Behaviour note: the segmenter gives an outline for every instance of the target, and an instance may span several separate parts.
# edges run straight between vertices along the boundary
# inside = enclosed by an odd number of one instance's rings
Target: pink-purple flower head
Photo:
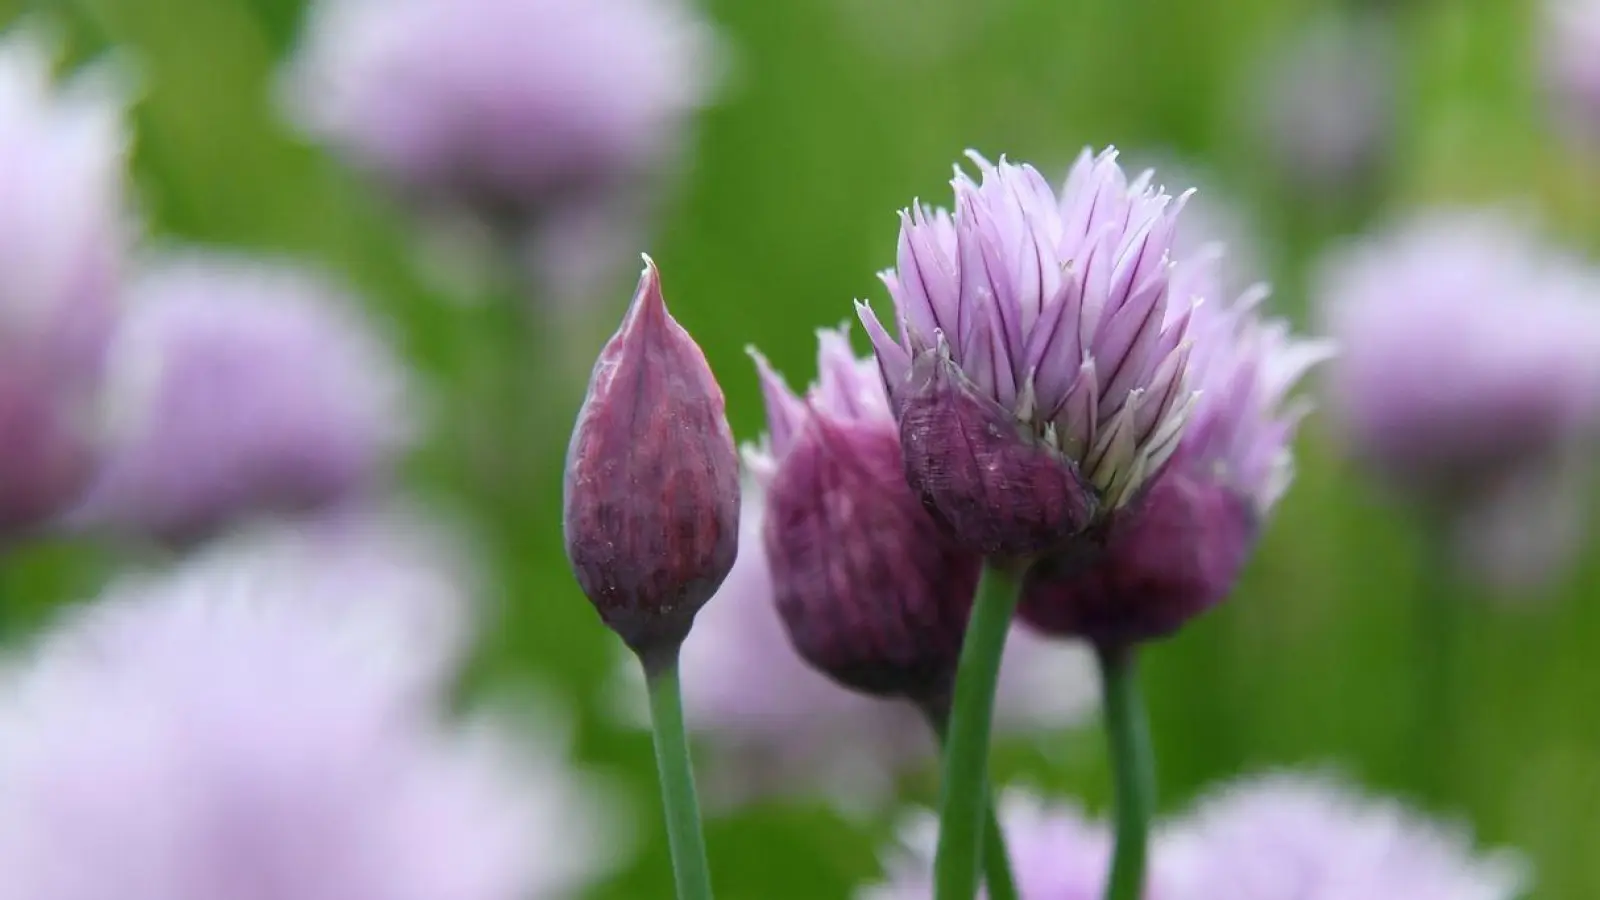
[[[1019,900],[1099,900],[1103,897],[1113,846],[1110,830],[1105,823],[1091,818],[1075,804],[1049,800],[1023,789],[1010,789],[1002,796],[998,812],[1005,833]],[[903,825],[897,846],[888,859],[883,882],[857,892],[857,900],[927,900],[933,896],[933,861],[939,827],[933,815],[925,813],[913,817]],[[1169,900],[1173,886],[1166,872],[1165,857],[1159,844],[1147,875],[1143,900]]]
[[[1170,826],[1157,845],[1181,885],[1162,900],[1496,900],[1515,900],[1529,881],[1524,865],[1510,852],[1478,853],[1464,830],[1432,822],[1391,799],[1365,797],[1329,777],[1287,773],[1245,778],[1201,801],[1196,809]]]
[[[52,84],[50,55],[35,35],[20,31],[0,40],[0,278],[0,435],[0,541],[46,523],[81,490],[95,458],[91,410],[106,338],[114,322],[121,260],[131,231],[122,191],[126,149],[121,100],[108,70],[84,73],[60,87]]]
[[[1590,0],[1543,0],[1540,27],[1539,57],[1547,89],[1555,102],[1561,122],[1572,134],[1593,144],[1600,136],[1600,52],[1600,5]]]
[[[1547,245],[1527,224],[1504,214],[1456,210],[1423,214],[1380,235],[1334,253],[1321,268],[1318,299],[1330,332],[1339,342],[1342,355],[1330,374],[1330,407],[1350,451],[1382,476],[1389,485],[1434,506],[1454,506],[1494,490],[1499,482],[1531,467],[1543,467],[1564,450],[1589,437],[1600,418],[1600,283],[1594,274]]]
[[[714,36],[689,5],[674,0],[322,0],[314,5],[289,76],[290,103],[304,127],[359,165],[406,191],[520,218],[593,188],[648,171],[674,150],[683,121],[704,102],[713,82]]]
[[[1072,554],[1042,560],[1028,575],[1020,611],[1026,621],[1050,634],[1086,638],[1106,647],[1163,637],[1227,598],[1253,548],[1264,521],[1292,478],[1291,438],[1306,407],[1288,400],[1289,391],[1310,367],[1333,354],[1331,343],[1292,337],[1285,322],[1263,318],[1258,307],[1267,291],[1258,285],[1230,304],[1208,301],[1192,309],[1190,376],[1198,395],[1180,443],[1164,470],[1153,477],[1141,495],[1097,534],[1094,555]],[[1217,297],[1216,254],[1208,254],[1178,272],[1174,287],[1190,295]]]
[[[386,339],[339,285],[312,271],[248,258],[196,254],[152,263],[130,286],[125,318],[114,337],[108,358],[106,401],[108,456],[75,519],[79,524],[185,542],[204,537],[234,521],[260,514],[297,512],[342,503],[381,485],[411,432],[404,371]]]
[[[0,702],[0,899],[8,900],[205,900],[257,897],[292,900],[516,900],[567,896],[608,857],[600,838],[603,811],[554,749],[485,717],[452,723],[417,688],[435,663],[434,634],[369,596],[338,605],[305,602],[276,582],[216,566],[169,582],[156,579],[117,586],[95,604],[68,612],[27,661],[6,674]]]
[[[1156,827],[1152,839],[1144,900],[1513,900],[1528,882],[1523,865],[1509,852],[1478,853],[1465,834],[1426,819],[1391,800],[1364,797],[1331,778],[1282,774],[1244,778],[1219,790],[1190,813]],[[1077,808],[1013,791],[1004,796],[1000,809],[1021,900],[1095,900],[1102,896],[1112,843],[1105,824],[1087,819]],[[911,822],[889,863],[886,883],[859,892],[860,900],[923,900],[933,895],[931,876],[936,824],[930,815]]]
[[[908,477],[926,501],[963,540],[988,555],[1030,556],[1057,544],[1095,519],[1126,504],[1175,451],[1195,395],[1187,379],[1189,312],[1197,298],[1175,294],[1170,248],[1183,202],[1152,186],[1149,172],[1129,182],[1110,150],[1095,157],[1084,151],[1058,196],[1033,167],[974,158],[980,180],[957,171],[955,214],[918,205],[903,213],[897,267],[883,275],[894,302],[899,337],[893,339],[870,308],[858,303],[901,425]]]

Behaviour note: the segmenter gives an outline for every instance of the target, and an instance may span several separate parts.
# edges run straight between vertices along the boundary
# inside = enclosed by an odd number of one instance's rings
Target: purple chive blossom
[[[57,89],[51,83],[49,54],[25,32],[0,39],[0,218],[0,454],[0,543],[42,526],[76,497],[92,472],[95,454],[92,415],[106,337],[115,320],[116,294],[123,253],[131,231],[122,196],[126,145],[119,102],[104,72],[84,75]]]
[[[1546,87],[1556,107],[1560,122],[1569,132],[1593,145],[1600,137],[1600,41],[1600,4],[1590,0],[1543,0],[1540,27],[1540,60]]]
[[[1528,885],[1523,866],[1509,853],[1478,855],[1466,833],[1428,821],[1393,800],[1366,798],[1329,778],[1279,773],[1240,781],[1203,800],[1193,812],[1170,827],[1158,848],[1172,868],[1178,888],[1160,900],[1289,900],[1294,897],[1321,900],[1515,900]]]
[[[1301,192],[1327,193],[1359,187],[1392,150],[1396,116],[1397,42],[1388,16],[1370,14],[1351,16],[1341,13],[1315,20],[1276,46],[1259,64],[1250,78],[1249,106],[1257,120],[1253,123],[1275,173]]]
[[[1141,496],[1098,537],[1099,549],[1092,559],[1046,559],[1029,572],[1020,609],[1025,620],[1048,633],[1087,638],[1106,647],[1164,636],[1228,596],[1265,519],[1290,481],[1293,466],[1288,444],[1304,409],[1285,401],[1292,386],[1311,366],[1331,355],[1331,344],[1292,338],[1285,322],[1262,319],[1257,308],[1267,292],[1258,286],[1227,307],[1210,301],[1194,308],[1190,327],[1195,349],[1189,364],[1191,384],[1200,392],[1179,445],[1166,468],[1150,482]],[[1216,296],[1214,256],[1183,269],[1174,279],[1174,288],[1196,296]]]
[[[125,317],[112,342],[108,360],[106,406],[109,439],[108,458],[74,519],[79,525],[152,536],[165,541],[189,542],[253,514],[300,511],[338,504],[380,486],[412,429],[403,408],[406,387],[402,368],[386,342],[339,287],[310,272],[245,258],[196,255],[154,263],[131,284]]]
[[[766,396],[770,436],[751,467],[764,475],[767,500],[763,537],[778,610],[796,649],[808,662],[846,687],[872,694],[907,697],[941,719],[945,712],[982,558],[959,547],[928,514],[906,483],[898,430],[875,362],[854,357],[846,329],[819,331],[819,379],[803,398],[794,394],[763,357],[755,355]]]
[[[687,724],[704,742],[707,759],[698,776],[710,802],[725,808],[770,797],[825,796],[847,810],[872,811],[893,799],[896,776],[933,765],[937,751],[924,719],[911,703],[862,695],[845,689],[806,663],[794,649],[776,606],[771,572],[761,535],[765,503],[760,474],[745,481],[739,556],[717,595],[701,611],[682,649],[681,664]],[[1089,654],[1076,646],[1047,641],[1017,627],[1008,640],[997,700],[996,731],[1012,736],[1042,735],[1081,721],[1093,710],[1098,691]],[[643,724],[643,710],[629,710],[630,717]],[[623,668],[626,677],[637,677],[636,665]]]
[[[1144,900],[1514,900],[1527,883],[1521,863],[1509,853],[1477,854],[1467,836],[1424,819],[1393,801],[1364,798],[1330,779],[1303,775],[1281,774],[1239,780],[1202,801],[1193,812],[1154,829]],[[1102,897],[1112,841],[1106,825],[1086,819],[1079,810],[1012,791],[1004,796],[1000,809],[1021,900],[1098,900]],[[904,831],[901,848],[889,861],[885,883],[858,892],[858,900],[925,900],[932,897],[932,859],[937,835],[936,820],[925,814]]]
[[[970,547],[987,555],[1030,556],[1059,544],[1098,517],[1126,505],[1175,450],[1194,395],[1187,378],[1189,313],[1195,299],[1171,291],[1175,267],[1169,253],[1182,204],[1151,185],[1148,172],[1129,183],[1110,149],[1096,157],[1084,151],[1058,196],[1033,167],[973,158],[981,176],[977,182],[957,171],[955,215],[918,204],[903,213],[897,267],[882,275],[894,301],[897,340],[865,304],[858,304],[901,426],[908,479],[934,512]]]
[[[1020,900],[1102,900],[1113,846],[1110,830],[1103,822],[1091,820],[1074,804],[1049,801],[1017,788],[1003,794],[998,813],[1005,834]],[[928,900],[933,897],[933,861],[937,838],[937,820],[930,814],[921,814],[909,821],[901,831],[900,846],[887,862],[884,882],[857,892],[857,900]],[[1158,841],[1155,856],[1147,873],[1144,900],[1168,900],[1175,896]]]
[[[438,655],[435,633],[370,596],[341,597],[341,604],[312,603],[248,569],[209,566],[174,578],[123,583],[94,604],[69,612],[28,658],[6,675],[0,717],[0,894],[4,900],[206,900],[259,897],[282,900],[526,900],[567,896],[606,861],[601,809],[555,750],[483,717],[454,723],[442,717],[432,696],[418,695]],[[383,591],[392,580],[379,578],[370,587]]]
[[[1394,489],[1435,507],[1455,507],[1492,491],[1500,481],[1532,468],[1542,468],[1593,435],[1600,414],[1600,282],[1576,262],[1554,252],[1522,222],[1492,212],[1442,211],[1416,218],[1380,236],[1336,252],[1322,264],[1317,294],[1328,328],[1341,344],[1341,357],[1331,371],[1329,408],[1351,453],[1371,467]]]
[[[553,289],[584,293],[597,266],[590,248],[597,238],[606,246],[635,245],[654,177],[677,157],[688,118],[708,101],[716,80],[718,49],[713,31],[691,4],[677,0],[317,0],[285,79],[290,112],[303,128],[357,167],[425,206],[467,211],[499,228],[535,231],[532,249]]]

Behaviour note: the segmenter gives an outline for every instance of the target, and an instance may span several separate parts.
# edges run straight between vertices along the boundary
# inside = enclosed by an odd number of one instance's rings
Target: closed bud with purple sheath
[[[905,697],[942,715],[959,655],[980,563],[979,556],[961,548],[928,514],[905,480],[899,435],[874,363],[854,358],[843,330],[820,333],[819,380],[803,399],[795,396],[758,355],[770,421],[769,459],[758,457],[752,468],[766,474],[768,496],[763,533],[779,614],[797,651],[808,663],[848,688],[872,695]]]
[[[667,311],[656,266],[646,256],[646,267],[622,326],[601,352],[568,449],[564,496],[565,547],[577,580],[604,620],[646,663],[675,655],[698,610],[721,585],[736,557],[740,498],[738,457],[724,411],[724,398],[698,345]]]

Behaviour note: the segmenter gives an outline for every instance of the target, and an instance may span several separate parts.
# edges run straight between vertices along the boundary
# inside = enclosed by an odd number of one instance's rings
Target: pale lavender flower
[[[806,664],[794,650],[777,611],[761,530],[766,499],[757,478],[746,480],[739,556],[719,591],[697,616],[695,628],[683,645],[680,663],[688,725],[704,742],[700,779],[710,802],[724,808],[769,797],[821,795],[849,810],[868,811],[891,799],[897,776],[933,764],[937,747],[921,714],[908,702],[870,697],[846,690]],[[1041,735],[1082,722],[1094,709],[1098,690],[1091,657],[1083,648],[1046,641],[1018,627],[1008,641],[997,698],[996,731],[1011,737]],[[630,664],[622,670],[631,678],[638,668]],[[631,718],[645,722],[641,709]]]
[[[1528,881],[1522,863],[1511,853],[1478,854],[1465,833],[1431,822],[1390,800],[1363,797],[1334,780],[1318,776],[1281,774],[1245,778],[1218,790],[1189,813],[1153,829],[1144,900],[1513,900]],[[1013,789],[1003,797],[1000,810],[1021,900],[1098,900],[1103,894],[1112,843],[1107,825],[1087,818],[1071,804],[1048,802]],[[924,900],[932,896],[932,863],[938,825],[930,813],[914,818],[887,864],[886,882],[857,893],[860,900]]]
[[[568,896],[606,860],[601,810],[555,749],[487,718],[450,723],[418,688],[431,680],[437,634],[371,597],[340,597],[344,604],[313,603],[238,569],[205,568],[170,580],[145,580],[114,587],[100,600],[67,613],[26,662],[5,675],[0,723],[0,898],[7,900],[206,900],[258,897],[292,900],[519,900]]]
[[[1392,489],[1434,507],[1453,508],[1491,493],[1499,482],[1531,467],[1540,468],[1592,434],[1600,414],[1600,280],[1573,260],[1553,250],[1525,223],[1503,214],[1442,209],[1407,221],[1383,234],[1335,252],[1321,265],[1316,294],[1330,332],[1339,342],[1342,355],[1331,371],[1329,408],[1351,453],[1376,471]]]
[[[1331,778],[1293,774],[1275,774],[1239,781],[1202,800],[1191,814],[1170,826],[1158,849],[1174,871],[1177,887],[1165,900],[1514,900],[1527,884],[1523,864],[1509,853],[1478,854],[1465,831],[1431,822],[1394,800],[1364,797]]]
[[[1546,88],[1554,101],[1560,122],[1570,133],[1591,143],[1600,138],[1600,51],[1600,4],[1590,0],[1546,0],[1541,5],[1542,15],[1539,24],[1538,56]]]
[[[1316,19],[1272,46],[1272,50],[1251,73],[1249,99],[1261,143],[1276,174],[1301,191],[1328,193],[1359,187],[1392,150],[1396,113],[1394,100],[1398,65],[1394,29],[1384,14],[1350,15],[1340,13]]]
[[[1110,830],[1105,823],[1089,818],[1076,804],[1052,801],[1020,789],[1010,789],[1002,796],[998,814],[1005,833],[1020,900],[1099,900],[1103,898],[1113,845]],[[928,900],[933,897],[933,861],[939,825],[933,814],[924,812],[910,819],[902,828],[898,849],[886,862],[885,882],[857,892],[857,900]],[[1175,895],[1159,840],[1147,872],[1144,900],[1168,900]],[[1286,896],[1276,900],[1300,900]]]
[[[611,234],[637,235],[654,177],[676,157],[687,119],[707,101],[715,82],[718,48],[712,30],[693,7],[681,0],[321,0],[311,6],[302,39],[286,76],[288,103],[300,126],[359,168],[426,205],[465,210],[519,234],[534,228],[533,255],[546,265],[546,284],[582,295],[590,286],[597,266],[587,254],[595,238],[610,246],[637,243],[611,238]],[[581,246],[563,233],[575,225],[587,235]]]
[[[391,462],[411,433],[403,369],[383,336],[338,285],[313,272],[275,263],[216,255],[195,255],[153,263],[130,286],[125,317],[112,341],[106,372],[107,459],[73,520],[80,527],[102,527],[181,543],[203,537],[231,522],[257,514],[299,511],[332,505],[361,496],[383,483]]]
[[[116,295],[122,258],[131,231],[122,196],[126,145],[121,118],[122,105],[108,71],[85,73],[60,88],[52,85],[50,56],[34,35],[19,32],[0,41],[0,234],[0,436],[0,541],[43,525],[75,497],[92,471],[95,453],[92,410],[106,338],[115,321]]]
[[[1030,571],[1020,611],[1030,623],[1052,634],[1084,637],[1106,646],[1164,636],[1224,599],[1231,590],[1265,520],[1293,477],[1290,440],[1305,409],[1286,401],[1290,390],[1310,367],[1332,355],[1331,343],[1292,338],[1285,322],[1263,318],[1258,309],[1267,292],[1260,285],[1227,306],[1213,301],[1195,307],[1190,326],[1195,348],[1189,363],[1191,384],[1199,393],[1179,445],[1165,469],[1154,477],[1145,490],[1098,538],[1100,549],[1093,561],[1070,560],[1060,572],[1048,559]],[[1204,258],[1175,275],[1174,288],[1192,296],[1217,296],[1217,270]]]
[[[1149,171],[1129,183],[1110,150],[1097,156],[1083,152],[1058,196],[1033,167],[973,158],[981,174],[978,182],[957,171],[955,215],[918,204],[903,213],[897,268],[882,275],[893,297],[899,337],[894,339],[865,304],[858,304],[900,422],[909,480],[963,543],[987,555],[1029,556],[1056,545],[1094,520],[1127,504],[1176,449],[1194,394],[1187,379],[1189,313],[1196,298],[1171,291],[1176,266],[1169,253],[1182,204],[1152,185]]]

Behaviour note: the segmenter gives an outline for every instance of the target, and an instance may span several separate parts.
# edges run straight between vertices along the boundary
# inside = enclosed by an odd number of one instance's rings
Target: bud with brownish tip
[[[740,499],[738,458],[725,416],[723,396],[699,347],[666,309],[657,268],[649,257],[623,324],[601,352],[569,446],[564,489],[565,550],[580,585],[607,625],[650,665],[670,661],[689,630],[696,613],[722,583],[736,556]]]

